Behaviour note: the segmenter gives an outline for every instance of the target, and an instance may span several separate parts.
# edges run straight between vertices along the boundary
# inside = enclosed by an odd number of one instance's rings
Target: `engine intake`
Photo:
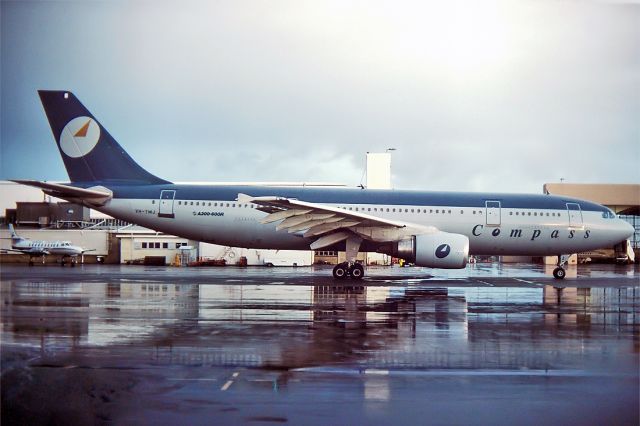
[[[465,267],[468,261],[469,249],[469,239],[465,235],[443,232],[442,231],[431,234],[413,236],[399,241],[392,246],[390,251],[385,250],[386,254],[403,259],[419,266],[447,269],[460,269]]]

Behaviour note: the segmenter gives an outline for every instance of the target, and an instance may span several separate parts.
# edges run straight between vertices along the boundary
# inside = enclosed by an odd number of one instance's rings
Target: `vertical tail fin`
[[[136,183],[169,183],[146,171],[133,160],[107,131],[72,93],[68,91],[51,91],[39,90],[39,95],[55,139],[69,176],[72,182],[116,181]]]
[[[13,224],[10,223],[8,226],[12,242],[24,240],[25,239],[21,237],[16,234]]]

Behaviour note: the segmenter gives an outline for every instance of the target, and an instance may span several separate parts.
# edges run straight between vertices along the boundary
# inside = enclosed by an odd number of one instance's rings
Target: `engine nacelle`
[[[465,267],[468,261],[469,247],[469,241],[468,237],[464,235],[444,232],[439,232],[423,235],[418,235],[405,239],[401,240],[394,244],[393,248],[389,254],[420,266],[445,269],[460,269]]]

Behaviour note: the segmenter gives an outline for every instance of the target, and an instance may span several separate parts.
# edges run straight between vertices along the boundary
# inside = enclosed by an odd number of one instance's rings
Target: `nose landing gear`
[[[566,272],[563,267],[557,267],[553,270],[553,274],[554,278],[559,279],[564,279]]]
[[[557,267],[553,270],[553,274],[554,278],[559,279],[564,279],[566,275],[566,271],[563,267],[568,261],[570,255],[560,255],[559,254],[558,259]]]

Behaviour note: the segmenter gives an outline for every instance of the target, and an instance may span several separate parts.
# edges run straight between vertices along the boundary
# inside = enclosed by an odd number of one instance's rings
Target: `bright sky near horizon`
[[[1,64],[0,179],[21,178],[65,180],[67,176],[37,96],[36,89],[66,89],[74,93],[138,163],[156,175],[175,181],[323,181],[358,185],[362,180],[366,151],[379,152],[394,147],[392,164],[394,188],[516,192],[541,192],[544,182],[605,183],[640,183],[640,3],[613,1],[492,1],[475,0],[423,1],[239,1],[1,1]]]

